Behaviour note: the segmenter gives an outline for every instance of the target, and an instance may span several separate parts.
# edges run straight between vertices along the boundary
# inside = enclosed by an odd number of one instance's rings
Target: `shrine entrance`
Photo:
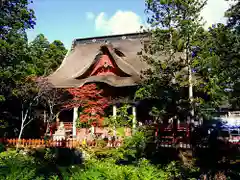
[[[64,110],[60,112],[58,116],[58,121],[57,119],[58,123],[60,122],[63,122],[64,126],[66,129],[67,130],[72,130],[73,120],[73,109],[68,109],[70,110]]]

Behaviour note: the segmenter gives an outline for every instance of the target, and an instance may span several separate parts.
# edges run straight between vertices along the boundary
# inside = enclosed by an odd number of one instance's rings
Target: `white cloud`
[[[226,23],[226,18],[224,18],[224,14],[227,9],[229,8],[230,4],[225,0],[208,0],[207,4],[202,11],[201,15],[203,16],[205,23],[206,21],[205,27],[208,27],[212,25],[212,24],[221,23]]]
[[[97,31],[100,31],[107,34],[118,34],[131,33],[140,31],[140,28],[143,24],[141,17],[139,16],[135,13],[131,11],[124,11],[118,10],[113,16],[109,18],[107,17],[106,13],[102,12],[96,17],[95,22],[95,26]]]
[[[105,12],[102,12],[95,16],[93,13],[87,13],[88,20],[89,19],[94,19],[95,17],[95,27],[97,31],[102,33],[105,34],[120,34],[138,32],[140,31],[140,27],[142,26],[146,28],[150,28],[150,26],[144,22],[143,21],[140,16],[135,13],[131,11],[126,11],[118,10],[113,16],[109,17],[108,16]],[[229,8],[230,4],[225,0],[208,0],[207,4],[204,8],[201,14],[203,17],[205,22],[206,22],[205,26],[206,28],[212,25],[212,24],[221,23],[225,23],[226,19],[224,18],[224,14],[227,9]]]
[[[95,18],[95,14],[92,12],[86,12],[86,18],[89,20],[93,20]]]

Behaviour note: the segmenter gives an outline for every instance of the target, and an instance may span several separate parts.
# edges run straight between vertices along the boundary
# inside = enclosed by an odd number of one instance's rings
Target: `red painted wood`
[[[105,55],[102,55],[100,59],[98,61],[94,66],[94,68],[91,74],[90,75],[90,76],[103,75],[116,75],[116,70],[117,70],[113,63],[110,59],[109,56]]]

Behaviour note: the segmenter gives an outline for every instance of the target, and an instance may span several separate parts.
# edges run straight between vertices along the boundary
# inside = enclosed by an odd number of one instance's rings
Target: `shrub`
[[[117,151],[118,156],[131,161],[132,160],[136,160],[141,158],[145,156],[145,153],[144,153],[146,146],[147,140],[145,135],[144,132],[137,131],[132,137],[127,137],[124,139],[123,146],[120,147]]]
[[[194,167],[189,168],[184,166],[179,162],[171,161],[173,162],[169,163],[165,169],[166,175],[166,179],[176,179],[193,180],[197,180],[197,176],[198,177],[200,176],[198,168]]]
[[[6,151],[1,153],[0,154],[0,179],[17,180],[17,179],[26,180],[35,179],[36,177],[36,168],[37,164],[34,160],[34,159],[26,155],[20,154],[15,151]]]
[[[56,151],[55,153],[54,149],[48,148],[46,148],[44,155],[44,159],[48,162],[52,163],[56,163],[56,159],[57,161],[56,157],[57,158],[56,156]]]
[[[107,142],[104,140],[99,139],[101,140],[96,140],[97,146],[101,148],[103,148],[107,146]]]
[[[74,180],[82,179],[83,180],[91,179],[102,180],[116,180],[114,179],[123,180],[127,179],[130,180],[136,180],[134,179],[145,180],[149,179],[154,180],[163,179],[165,178],[165,174],[163,171],[152,165],[146,160],[145,159],[141,160],[138,164],[134,165],[116,165],[114,160],[109,159],[104,161],[93,159],[86,163],[85,168],[81,169],[74,173],[73,174],[71,178]]]
[[[17,179],[30,180],[32,179],[41,180],[47,179],[52,180],[56,180],[60,179],[67,180],[79,180],[77,179],[86,180],[90,179],[103,180],[115,180],[113,179],[123,180],[127,179],[129,180],[133,180],[137,179],[142,180],[151,180],[164,179],[168,180],[175,179],[190,179],[190,177],[193,177],[194,169],[189,170],[189,169],[183,167],[180,163],[174,162],[170,163],[166,168],[161,168],[157,166],[150,164],[149,161],[143,158],[140,159],[134,163],[126,165],[120,165],[116,164],[116,159],[111,156],[110,154],[115,154],[113,150],[106,152],[110,155],[108,158],[99,159],[93,157],[88,160],[82,165],[73,165],[66,167],[60,167],[55,165],[52,160],[52,152],[50,148],[44,155],[49,154],[48,163],[41,161],[41,162],[29,155],[20,154],[13,151],[7,151],[0,154],[0,179],[17,180]]]
[[[5,150],[5,146],[1,143],[0,144],[0,153],[4,151]]]

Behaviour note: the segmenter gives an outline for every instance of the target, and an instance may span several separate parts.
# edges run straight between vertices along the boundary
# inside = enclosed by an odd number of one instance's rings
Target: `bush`
[[[103,148],[107,146],[107,142],[105,140],[99,139],[101,140],[96,140],[97,146],[101,148]]]
[[[0,154],[0,179],[17,180],[17,179],[26,180],[35,179],[36,177],[36,168],[37,164],[32,157],[30,157],[26,155],[20,154],[15,151],[6,151],[1,153]]]
[[[145,157],[145,153],[144,153],[146,148],[147,140],[145,135],[144,132],[137,131],[132,137],[127,137],[124,139],[123,146],[120,147],[117,151],[115,157],[117,154],[118,158],[124,159],[130,161],[134,161],[139,159],[143,157]]]
[[[42,161],[39,161],[31,156],[18,153],[14,151],[7,151],[0,154],[0,179],[17,180],[17,179],[30,180],[34,179],[41,180],[45,179],[54,180],[62,179],[67,180],[71,179],[76,180],[80,179],[83,180],[91,179],[104,180],[115,180],[113,179],[123,180],[127,179],[132,180],[138,179],[142,180],[146,180],[150,179],[152,180],[163,179],[169,180],[174,179],[190,179],[190,177],[193,177],[194,169],[188,170],[190,169],[185,168],[179,163],[173,162],[169,164],[166,168],[156,166],[149,163],[149,161],[143,158],[140,159],[134,163],[126,165],[122,165],[116,164],[115,155],[119,152],[112,150],[106,151],[108,158],[99,159],[93,157],[88,160],[82,165],[73,165],[66,167],[60,167],[55,165],[55,160],[52,160],[52,156],[54,155],[54,151],[50,148],[48,151],[42,152],[46,159]]]
[[[144,157],[144,151],[146,147],[146,139],[143,132],[136,132],[136,134],[134,136],[125,138],[122,146],[118,148],[107,148],[104,143],[106,143],[102,140],[97,141],[101,144],[102,142],[104,147],[98,146],[98,148],[88,149],[89,148],[84,149],[87,153],[91,155],[92,158],[101,159],[99,160],[106,159],[114,159],[116,163],[117,162],[124,161],[128,161],[130,164],[132,161],[136,161],[141,158]]]
[[[83,180],[91,179],[104,180],[116,180],[114,179],[123,180],[127,179],[130,180],[136,180],[134,179],[145,180],[150,179],[152,180],[165,179],[165,173],[160,169],[150,164],[149,164],[147,160],[142,160],[136,165],[116,165],[114,161],[115,160],[105,160],[103,161],[94,159],[92,160],[87,162],[85,166],[85,168],[81,169],[74,173],[73,174],[71,178],[74,180],[82,179]]]
[[[101,160],[101,159],[105,159],[112,158],[117,160],[118,159],[119,159],[117,152],[115,149],[102,148],[98,148],[97,149],[87,150],[89,151],[87,152],[91,154],[91,158],[95,158]]]
[[[195,167],[188,168],[184,166],[181,163],[173,161],[170,163],[169,163],[165,169],[166,175],[166,179],[177,179],[182,180],[180,179],[189,180],[197,180],[197,176],[198,177],[200,176],[199,171],[199,169]]]
[[[5,150],[5,146],[1,143],[0,144],[0,153],[4,151]]]

